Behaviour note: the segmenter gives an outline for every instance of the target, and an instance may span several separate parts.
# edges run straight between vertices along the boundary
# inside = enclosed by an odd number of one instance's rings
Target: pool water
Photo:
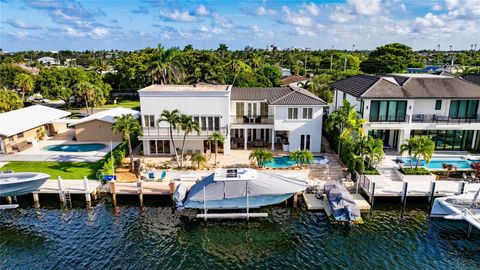
[[[41,208],[22,206],[17,209],[0,212],[0,269],[251,269],[446,269],[480,269],[480,231],[473,228],[471,237],[467,238],[467,222],[429,218],[425,203],[422,208],[410,201],[402,219],[399,204],[395,202],[390,206],[377,202],[372,214],[364,216],[365,224],[353,226],[349,231],[331,224],[324,213],[306,211],[302,203],[299,209],[282,206],[270,207],[260,210],[271,215],[265,219],[209,221],[183,219],[169,206],[152,198],[146,199],[143,207],[139,207],[137,198],[127,201],[122,200],[117,208],[103,198],[88,210],[81,200],[74,201],[74,208],[59,208],[57,200],[50,202],[43,198]]]
[[[272,168],[287,168],[292,167],[296,165],[295,161],[291,160],[288,156],[283,156],[279,157],[274,157],[274,160],[265,164],[265,167]],[[329,161],[324,157],[322,156],[314,156],[314,159],[313,164],[323,164]]]
[[[474,161],[460,158],[453,158],[447,159],[441,158],[434,158],[432,159],[431,159],[430,163],[426,163],[424,160],[420,160],[418,164],[419,166],[423,166],[428,169],[433,170],[443,170],[442,165],[443,164],[449,164],[453,165],[459,169],[471,169],[471,164],[478,161]],[[410,163],[410,159],[408,158],[403,158],[401,159],[404,164],[404,166],[408,166]],[[412,158],[413,162],[414,167],[416,164],[416,160]]]
[[[93,143],[89,144],[70,144],[52,145],[44,147],[43,150],[49,151],[66,152],[84,152],[97,151],[102,149],[106,147],[106,145],[104,144],[96,143]]]

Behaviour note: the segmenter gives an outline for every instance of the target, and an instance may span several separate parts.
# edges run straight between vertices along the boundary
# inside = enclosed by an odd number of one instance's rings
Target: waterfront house
[[[376,76],[362,75],[357,75],[334,83],[334,109],[339,107],[345,99],[355,106],[360,117],[367,121],[363,129],[370,135],[382,139],[385,145],[398,151],[402,143],[411,136],[428,135],[435,143],[435,150],[447,151],[480,150],[480,119],[479,112],[480,86],[458,77],[452,76],[424,74],[389,74]]]
[[[58,132],[66,130],[66,121],[63,119],[72,113],[69,112],[41,105],[32,106],[0,114],[0,153],[4,153],[8,154],[17,151],[22,151],[32,146],[38,139],[38,130],[44,130],[46,136],[52,136]]]
[[[113,132],[112,130],[112,126],[114,122],[114,118],[126,114],[132,114],[134,118],[138,118],[140,113],[138,111],[120,107],[116,108],[100,111],[84,118],[70,122],[69,126],[74,127],[75,131],[75,137],[77,141],[90,141],[88,142],[97,141],[106,142],[111,141],[118,142],[122,141],[122,134]]]
[[[195,121],[199,123],[201,130],[200,134],[193,133],[188,135],[185,146],[185,153],[204,153],[212,149],[208,138],[214,132],[220,132],[225,137],[225,141],[221,146],[221,152],[228,155],[232,148],[238,148],[247,149],[257,147],[276,149],[282,149],[286,151],[305,149],[315,152],[320,152],[323,108],[326,104],[320,99],[306,90],[293,87],[255,88],[241,88],[228,85],[152,85],[138,91],[140,98],[143,134],[140,138],[143,142],[144,155],[169,155],[173,153],[173,146],[170,141],[169,126],[166,122],[157,123],[163,110],[171,111],[177,109],[183,114],[192,115]],[[182,131],[174,130],[173,134],[175,145],[178,149],[184,136]]]

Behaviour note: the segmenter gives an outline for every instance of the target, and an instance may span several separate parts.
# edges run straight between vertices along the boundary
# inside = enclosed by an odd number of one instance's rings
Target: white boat
[[[476,193],[472,193],[450,196],[435,199],[430,216],[433,217],[442,217],[446,219],[453,220],[465,220],[473,226],[480,230],[480,188]]]
[[[175,191],[174,198],[178,209],[193,209],[204,210],[205,214],[198,217],[206,217],[207,210],[243,209],[247,209],[247,214],[241,213],[227,215],[233,218],[253,217],[255,213],[249,213],[248,209],[259,208],[265,206],[278,204],[286,200],[296,193],[305,190],[307,183],[303,181],[282,176],[276,174],[261,172],[251,169],[240,168],[238,169],[219,169],[193,186],[188,191],[185,185],[180,184]],[[221,218],[222,214],[210,214],[210,217]]]
[[[42,173],[28,172],[23,172],[21,173],[0,173],[0,197],[17,196],[29,194],[36,190],[46,182],[50,177],[50,175]]]

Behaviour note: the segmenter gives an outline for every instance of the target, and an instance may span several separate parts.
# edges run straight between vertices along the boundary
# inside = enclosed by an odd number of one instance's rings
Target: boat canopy
[[[332,209],[333,215],[337,221],[349,221],[347,222],[355,221],[358,217],[362,217],[360,211],[353,198],[346,188],[340,183],[336,181],[328,181],[324,186],[328,201]]]
[[[256,178],[252,179],[248,176],[245,180],[237,179],[234,181],[224,181],[215,179],[215,174],[211,174],[191,188],[188,194],[188,200],[192,201],[215,200],[228,199],[246,197],[248,191],[248,196],[273,195],[291,194],[302,191],[307,187],[307,183],[304,181],[286,177],[275,174],[259,172],[254,171],[256,174]],[[250,175],[248,172],[244,175]]]

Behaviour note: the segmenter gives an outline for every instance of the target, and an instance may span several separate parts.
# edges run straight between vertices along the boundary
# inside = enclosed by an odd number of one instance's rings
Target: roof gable
[[[231,99],[234,100],[246,100],[244,101],[253,100],[265,101],[271,105],[325,105],[326,103],[318,97],[307,90],[295,87],[285,87],[263,88],[232,88],[232,92]]]

